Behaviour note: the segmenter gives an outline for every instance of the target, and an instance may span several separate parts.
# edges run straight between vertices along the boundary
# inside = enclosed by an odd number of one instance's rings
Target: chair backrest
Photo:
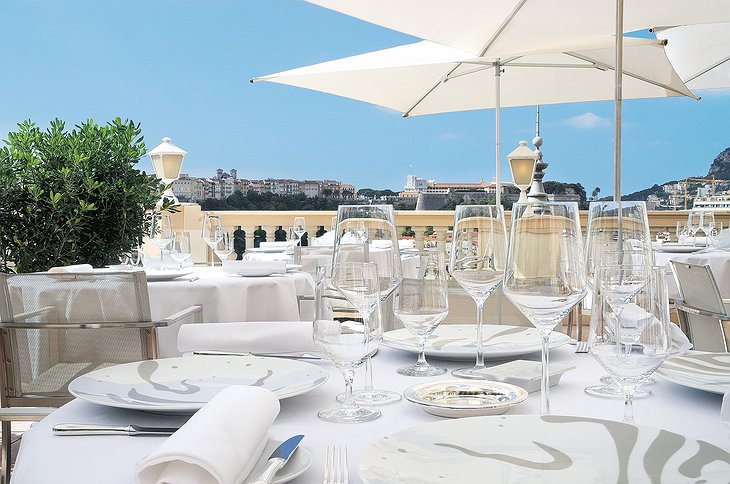
[[[55,406],[70,400],[67,386],[75,377],[100,367],[144,359],[156,356],[156,335],[151,323],[148,292],[145,274],[141,271],[82,274],[58,273],[0,274],[0,319],[2,326],[0,337],[0,357],[5,363],[0,370],[2,388],[2,407],[23,406]]]
[[[682,301],[679,301],[677,306],[688,337],[692,343],[694,349],[703,351],[724,352],[729,350],[725,335],[725,323],[729,318],[727,314],[716,282],[711,270],[710,266],[671,261],[672,267]]]

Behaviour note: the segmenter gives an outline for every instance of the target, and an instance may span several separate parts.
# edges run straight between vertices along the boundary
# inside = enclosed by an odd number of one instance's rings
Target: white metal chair
[[[71,400],[67,385],[78,376],[100,367],[157,357],[157,329],[191,316],[198,322],[202,322],[202,306],[192,306],[161,321],[152,322],[145,273],[139,272],[0,274],[0,361],[4,362],[0,370],[0,417],[2,428],[2,471],[0,482],[9,482],[11,457],[10,434],[12,421],[40,420],[54,409]]]
[[[728,315],[724,304],[730,301],[722,299],[710,266],[671,261],[672,267],[681,298],[675,301],[680,319],[680,326],[687,335],[695,350],[714,352],[728,352],[728,335],[730,335],[730,315]]]

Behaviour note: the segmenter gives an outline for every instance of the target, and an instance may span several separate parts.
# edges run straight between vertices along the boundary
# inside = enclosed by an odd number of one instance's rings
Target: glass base
[[[339,408],[324,410],[318,412],[318,417],[323,420],[334,423],[359,423],[373,421],[381,416],[381,412],[378,410],[371,410],[358,407],[352,408],[347,408],[339,407]]]
[[[353,392],[353,400],[357,405],[368,406],[388,405],[400,401],[403,396],[399,393],[391,391],[374,389],[372,390],[360,390]],[[339,403],[344,401],[345,394],[341,392],[336,398]]]
[[[485,380],[493,379],[493,375],[485,375],[490,370],[485,367],[478,367],[477,366],[470,368],[463,368],[454,370],[450,373],[457,378]]]
[[[606,375],[600,378],[601,383],[607,384],[609,385],[613,384],[613,380],[610,376]],[[648,377],[645,381],[642,382],[642,386],[645,385],[653,385],[657,383],[656,379],[652,377]]]
[[[604,398],[624,399],[624,394],[617,385],[609,384],[597,384],[586,387],[584,390],[588,395]],[[648,390],[637,388],[634,393],[634,399],[644,398],[650,396],[652,392]]]
[[[398,368],[397,373],[407,376],[424,377],[437,376],[445,374],[448,369],[435,367],[429,364],[421,365],[415,364],[407,367]]]

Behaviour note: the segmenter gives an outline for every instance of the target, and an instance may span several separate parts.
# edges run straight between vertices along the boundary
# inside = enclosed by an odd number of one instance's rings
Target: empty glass
[[[452,374],[458,377],[476,379],[486,379],[485,373],[482,333],[484,303],[502,281],[504,274],[507,250],[507,240],[503,208],[498,206],[486,205],[461,205],[456,207],[455,214],[449,268],[449,272],[476,303],[477,312],[476,323],[476,363],[474,367],[454,370]]]
[[[306,223],[304,217],[294,217],[293,231],[296,236],[298,240],[297,244],[301,244],[301,239],[305,232],[306,234]]]
[[[233,251],[233,239],[229,231],[223,229],[219,231],[220,238],[214,247],[214,252],[216,256],[220,259],[222,264],[225,259],[226,261]]]
[[[183,265],[191,256],[191,247],[190,232],[185,231],[174,232],[174,236],[170,255],[178,264],[178,269],[182,269]]]
[[[582,300],[587,291],[581,233],[577,202],[540,202],[532,204],[517,204],[513,206],[509,248],[503,286],[505,295],[531,322],[542,335],[542,366],[540,415],[549,414],[548,352],[550,332],[568,314],[573,306]]]
[[[408,376],[434,376],[444,374],[447,369],[434,367],[427,363],[425,356],[425,341],[448,314],[448,276],[445,266],[445,259],[442,252],[432,252],[420,256],[418,275],[413,278],[404,277],[402,283],[395,291],[394,310],[395,316],[418,341],[419,354],[417,363],[407,367],[399,368],[396,372]]]
[[[318,266],[316,275],[315,313],[313,331],[314,342],[342,373],[345,381],[344,399],[340,407],[319,411],[318,417],[329,422],[342,423],[355,423],[371,421],[382,415],[380,411],[362,408],[353,399],[352,384],[355,372],[363,365],[365,359],[377,349],[382,338],[380,327],[380,319],[377,275],[369,268],[356,273],[343,268],[341,275],[343,285],[362,306],[365,312],[361,312],[332,282],[331,278],[323,266]]]
[[[173,234],[172,223],[169,215],[164,214],[157,212],[155,212],[150,215],[150,229],[149,238],[152,243],[157,246],[160,252],[160,268],[164,270],[164,255],[165,251],[170,245],[173,239]]]
[[[207,244],[211,251],[211,267],[213,267],[215,258],[214,255],[215,246],[222,240],[223,234],[222,222],[219,216],[206,213],[204,217],[202,229],[202,239]]]

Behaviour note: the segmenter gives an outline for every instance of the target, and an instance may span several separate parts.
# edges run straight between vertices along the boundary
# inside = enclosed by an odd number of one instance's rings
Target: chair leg
[[[2,455],[1,457],[0,484],[9,484],[10,480],[11,468],[12,446],[11,437],[11,421],[2,421],[1,446]]]

